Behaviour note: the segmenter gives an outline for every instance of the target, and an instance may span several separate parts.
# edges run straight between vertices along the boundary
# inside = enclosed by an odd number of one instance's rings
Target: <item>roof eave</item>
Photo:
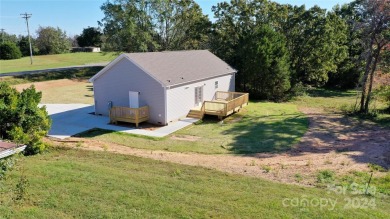
[[[170,85],[165,84],[165,87],[169,88],[169,87],[182,85],[186,84],[190,84],[195,82],[207,80],[214,78],[223,76],[237,73],[237,70],[234,69],[234,71],[222,74],[209,77],[197,79],[189,81],[178,83],[172,84],[168,84]]]

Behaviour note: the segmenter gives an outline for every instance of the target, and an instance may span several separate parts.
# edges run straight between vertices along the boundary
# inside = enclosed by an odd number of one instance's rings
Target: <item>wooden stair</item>
[[[187,116],[187,117],[191,118],[202,119],[204,115],[203,111],[201,110],[191,109]]]

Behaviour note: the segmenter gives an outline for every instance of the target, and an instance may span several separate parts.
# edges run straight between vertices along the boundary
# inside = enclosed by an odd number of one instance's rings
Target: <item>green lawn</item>
[[[297,109],[296,105],[278,103],[260,102],[252,102],[240,112],[229,117],[221,124],[216,117],[209,117],[205,118],[203,123],[190,126],[173,134],[181,139],[189,136],[196,141],[176,140],[169,137],[163,139],[139,137],[128,134],[99,130],[93,130],[79,135],[82,137],[86,137],[108,142],[111,142],[136,148],[140,148],[156,150],[165,150],[181,152],[192,152],[213,154],[226,153],[246,153],[269,152],[279,152],[288,150],[296,144],[306,131],[308,124],[307,118],[301,113]]]
[[[327,193],[324,189],[308,188],[271,182],[265,180],[237,175],[228,174],[203,168],[186,166],[182,165],[104,152],[91,152],[82,150],[60,149],[54,149],[42,155],[22,158],[18,163],[17,170],[10,172],[8,179],[2,188],[0,198],[0,218],[386,218],[390,213],[390,202],[388,197],[339,195],[333,192]],[[27,195],[25,201],[13,203],[10,199],[16,194],[12,192],[22,173],[28,178]],[[346,201],[350,200],[375,200],[376,209],[349,208]],[[307,207],[299,206],[295,207],[291,201],[295,199],[303,200],[303,198],[313,202]],[[331,210],[331,205],[316,206],[319,200],[328,200],[336,201],[335,208]]]
[[[105,62],[109,62],[113,60],[119,54],[111,52],[107,53],[70,53],[53,55],[49,55],[33,56],[33,65],[30,64],[30,57],[24,57],[20,59],[12,60],[0,60],[0,73],[15,72],[23,71],[40,70],[44,69],[62,67],[82,65],[89,64]]]
[[[307,91],[306,95],[295,98],[289,102],[295,105],[303,107],[311,107],[324,109],[326,111],[340,113],[345,113],[347,114],[351,112],[357,100],[360,101],[360,98],[357,99],[358,96],[356,90],[348,90],[344,91],[340,90],[334,90],[322,88],[316,88]],[[383,126],[390,127],[390,114],[383,112],[387,105],[379,100],[374,100],[370,106],[371,109],[375,109],[376,114],[368,116],[362,119],[368,119],[374,122]]]

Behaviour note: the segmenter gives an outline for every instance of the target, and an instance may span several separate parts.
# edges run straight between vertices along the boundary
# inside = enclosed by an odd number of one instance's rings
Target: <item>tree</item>
[[[372,90],[375,73],[383,49],[390,41],[390,32],[389,28],[390,24],[390,0],[357,0],[353,5],[358,15],[358,19],[355,23],[355,28],[361,35],[361,42],[364,48],[363,57],[365,57],[365,68],[361,83],[362,87],[362,93],[360,103],[360,113],[369,113],[369,105],[372,95]]]
[[[342,44],[347,47],[347,57],[343,61],[339,62],[337,68],[337,72],[329,75],[327,86],[345,89],[349,89],[357,87],[364,68],[364,61],[361,57],[362,51],[363,53],[363,48],[360,42],[361,35],[355,30],[354,25],[355,20],[357,16],[356,12],[350,4],[346,4],[340,7],[338,5],[333,8],[333,13],[341,19],[344,20],[347,25],[347,40]]]
[[[152,8],[155,10],[152,15],[152,25],[156,28],[158,35],[158,41],[161,50],[173,50],[194,49],[205,48],[208,41],[208,34],[210,31],[211,24],[206,15],[203,15],[202,11],[199,5],[192,0],[157,0],[152,3]],[[153,22],[154,18],[157,22]]]
[[[7,42],[0,44],[0,59],[7,60],[14,59],[18,59],[22,57],[22,54],[19,48],[17,47],[15,43],[11,42]]]
[[[252,95],[258,98],[265,99],[275,100],[277,101],[285,98],[288,90],[290,89],[290,81],[289,58],[286,46],[286,41],[283,35],[275,31],[267,25],[262,25],[245,34],[240,41],[238,53],[240,58],[239,63],[240,74],[246,79],[246,83],[244,85],[246,91],[250,91]]]
[[[3,82],[4,83],[0,83],[0,137],[4,139],[8,139],[19,143],[28,145],[25,151],[26,154],[34,154],[42,152],[47,146],[42,142],[42,138],[48,133],[51,125],[51,120],[46,111],[45,107],[37,107],[41,99],[41,92],[37,92],[33,86],[24,90],[20,94],[16,89],[12,88],[7,84]]]
[[[69,52],[70,46],[70,44],[67,37],[66,32],[61,30],[60,28],[48,27],[39,27],[37,31],[37,33],[36,44],[39,50],[40,54],[58,54],[65,53]]]
[[[102,38],[102,34],[99,28],[91,27],[87,27],[89,28],[84,28],[82,34],[76,38],[77,40],[77,42],[80,47],[100,47],[102,43],[101,36]]]
[[[291,67],[293,74],[294,83],[302,82],[306,84],[317,86],[323,86],[328,80],[329,73],[336,73],[338,64],[342,62],[347,56],[347,47],[344,45],[347,39],[347,27],[345,22],[333,13],[326,13],[326,10],[315,6],[306,11],[304,6],[299,7],[295,6],[293,7],[289,6],[291,11],[287,20],[284,24],[283,30],[286,36],[289,50],[291,54]]]
[[[192,0],[115,0],[112,2],[106,2],[101,8],[106,16],[99,23],[103,28],[106,39],[105,46],[115,50],[132,52],[149,51],[192,49],[207,48],[208,37],[210,30],[211,23],[206,16],[202,14],[201,8]]]
[[[152,10],[149,2],[144,0],[130,0],[124,1],[118,0],[114,0],[113,3],[108,1],[101,6],[101,10],[104,12],[105,16],[98,24],[103,27],[105,38],[106,36],[104,47],[109,50],[133,52],[146,51],[154,51],[158,47],[157,43],[154,39],[155,32],[154,32],[151,21],[152,19],[148,12]]]
[[[11,42],[17,44],[18,40],[17,36],[13,34],[10,34],[4,31],[2,31],[1,33],[0,31],[1,36],[0,34],[0,43]]]
[[[19,40],[18,45],[23,56],[30,56],[30,50],[28,36],[19,36]],[[35,41],[32,37],[31,39],[33,54],[38,54],[38,50],[34,44],[35,44]]]
[[[216,19],[213,29],[213,36],[211,42],[212,51],[231,65],[238,70],[236,87],[240,90],[250,92],[252,96],[263,99],[280,100],[286,97],[287,92],[290,88],[290,83],[289,54],[286,48],[286,39],[279,31],[281,27],[278,14],[284,15],[278,12],[285,9],[278,4],[261,0],[246,1],[242,0],[239,1],[223,2],[212,8]]]

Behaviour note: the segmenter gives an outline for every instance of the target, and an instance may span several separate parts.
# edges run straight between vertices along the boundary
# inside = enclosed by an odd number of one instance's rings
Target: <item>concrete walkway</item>
[[[164,137],[185,127],[190,125],[198,120],[197,119],[187,118],[152,131],[150,130],[131,128],[112,125],[108,123],[110,118],[106,117],[93,115],[94,110],[94,106],[85,104],[44,104],[52,120],[52,126],[48,136],[60,139],[64,139],[85,131],[95,128],[97,128],[127,133],[155,137]]]

